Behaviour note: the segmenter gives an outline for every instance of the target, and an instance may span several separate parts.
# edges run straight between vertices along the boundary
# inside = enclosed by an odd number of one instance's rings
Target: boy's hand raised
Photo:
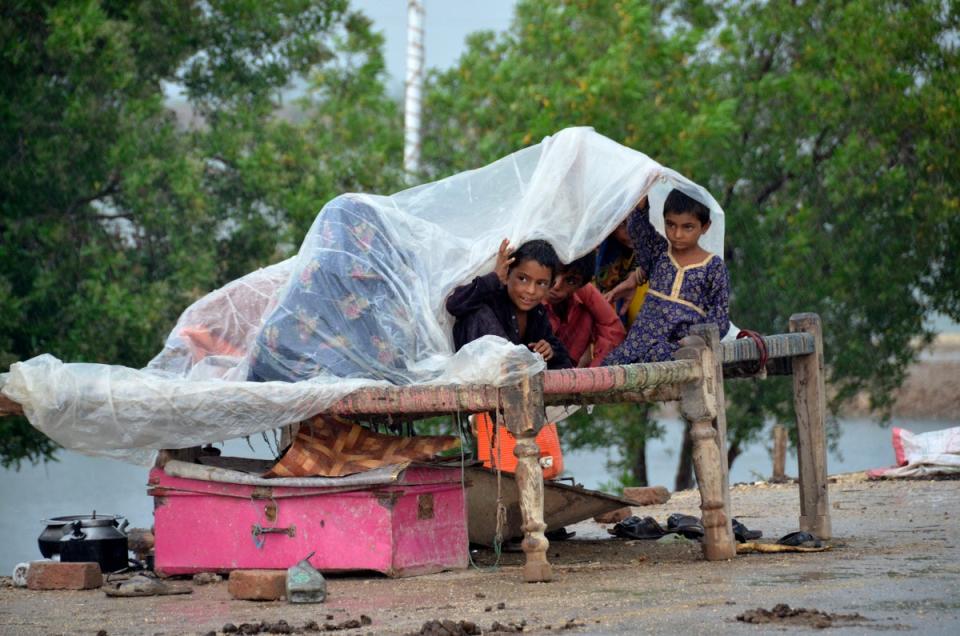
[[[545,340],[541,340],[537,342],[529,344],[528,347],[533,351],[540,354],[545,361],[549,361],[553,356],[553,350],[550,344]]]
[[[501,283],[506,284],[510,265],[514,262],[513,255],[514,249],[510,247],[508,239],[504,238],[500,245],[498,252],[494,271],[495,271]]]

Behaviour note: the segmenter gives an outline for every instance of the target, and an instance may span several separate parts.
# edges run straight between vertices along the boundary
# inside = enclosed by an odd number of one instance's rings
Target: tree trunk
[[[734,440],[730,445],[728,449],[728,471],[742,451],[739,440]]]
[[[645,455],[646,451],[646,439],[644,438],[636,441],[633,451],[633,460],[631,468],[631,473],[635,484],[639,486],[645,486],[649,485],[646,459]]]
[[[687,422],[684,429],[683,439],[675,481],[675,491],[690,489],[694,487],[694,481],[692,455],[693,445],[691,434],[691,424]]]

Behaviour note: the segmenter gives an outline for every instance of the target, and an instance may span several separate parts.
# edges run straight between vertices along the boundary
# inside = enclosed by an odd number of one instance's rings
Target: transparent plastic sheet
[[[493,336],[479,340],[452,354],[452,319],[443,304],[452,289],[492,269],[498,244],[506,236],[515,246],[532,239],[547,239],[566,263],[596,247],[627,216],[641,197],[649,194],[652,223],[663,233],[662,205],[671,188],[678,188],[709,206],[713,223],[700,245],[723,256],[724,221],[722,209],[706,190],[641,153],[618,144],[587,128],[567,129],[482,168],[386,196],[346,193],[323,207],[295,257],[243,277],[199,299],[182,314],[160,353],[142,370],[95,364],[64,364],[47,354],[12,366],[2,391],[21,405],[33,425],[68,449],[149,463],[153,449],[187,447],[259,433],[308,418],[359,387],[375,384],[480,383],[502,386],[545,368],[541,357]]]

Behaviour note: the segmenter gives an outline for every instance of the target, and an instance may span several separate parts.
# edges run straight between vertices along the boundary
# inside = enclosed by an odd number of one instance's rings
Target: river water
[[[150,527],[152,520],[152,499],[146,495],[147,469],[106,458],[95,458],[68,451],[60,451],[57,462],[37,465],[24,465],[20,471],[8,470],[0,472],[0,502],[3,513],[0,518],[0,574],[9,575],[17,562],[41,558],[36,540],[44,526],[42,520],[50,517],[98,512],[124,515],[133,527]],[[868,419],[840,420],[840,436],[837,450],[829,454],[828,469],[831,474],[892,465],[894,461],[890,429]],[[680,420],[664,420],[666,435],[648,445],[648,468],[651,484],[672,487],[678,452],[681,445],[682,425]],[[616,450],[605,451],[578,451],[565,454],[566,472],[588,488],[599,488],[612,480],[606,468],[607,461]],[[754,481],[769,476],[772,470],[769,444],[757,444],[746,449],[731,468],[731,483]],[[235,440],[225,444],[224,455],[269,457],[264,441],[254,440],[252,450],[244,440]],[[960,422],[901,420],[893,424],[917,433],[957,426]],[[791,449],[787,458],[787,475],[796,476],[796,455]]]

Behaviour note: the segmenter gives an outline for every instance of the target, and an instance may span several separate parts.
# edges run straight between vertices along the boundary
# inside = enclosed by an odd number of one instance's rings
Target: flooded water
[[[59,461],[35,466],[26,465],[19,471],[2,471],[0,482],[0,537],[0,574],[9,575],[17,562],[41,558],[36,540],[44,526],[42,520],[50,517],[97,512],[124,515],[133,527],[150,527],[152,520],[152,499],[146,495],[147,469],[104,458],[94,458],[63,450],[58,456]],[[890,429],[867,419],[849,419],[840,422],[841,435],[837,452],[830,453],[828,465],[830,474],[892,465],[894,460]],[[665,420],[665,439],[653,441],[648,447],[649,481],[672,488],[683,426],[679,420]],[[565,455],[567,473],[589,488],[600,488],[611,479],[605,465],[616,450],[605,452],[571,452]],[[761,443],[747,449],[731,467],[731,483],[750,481],[769,476],[772,465],[769,450]],[[224,454],[236,456],[267,456],[266,445],[259,440],[253,443],[255,450],[251,450],[245,441],[239,440],[225,444]],[[894,424],[917,433],[957,426],[960,422],[901,421]],[[796,477],[796,455],[791,452],[787,459],[787,474]]]

